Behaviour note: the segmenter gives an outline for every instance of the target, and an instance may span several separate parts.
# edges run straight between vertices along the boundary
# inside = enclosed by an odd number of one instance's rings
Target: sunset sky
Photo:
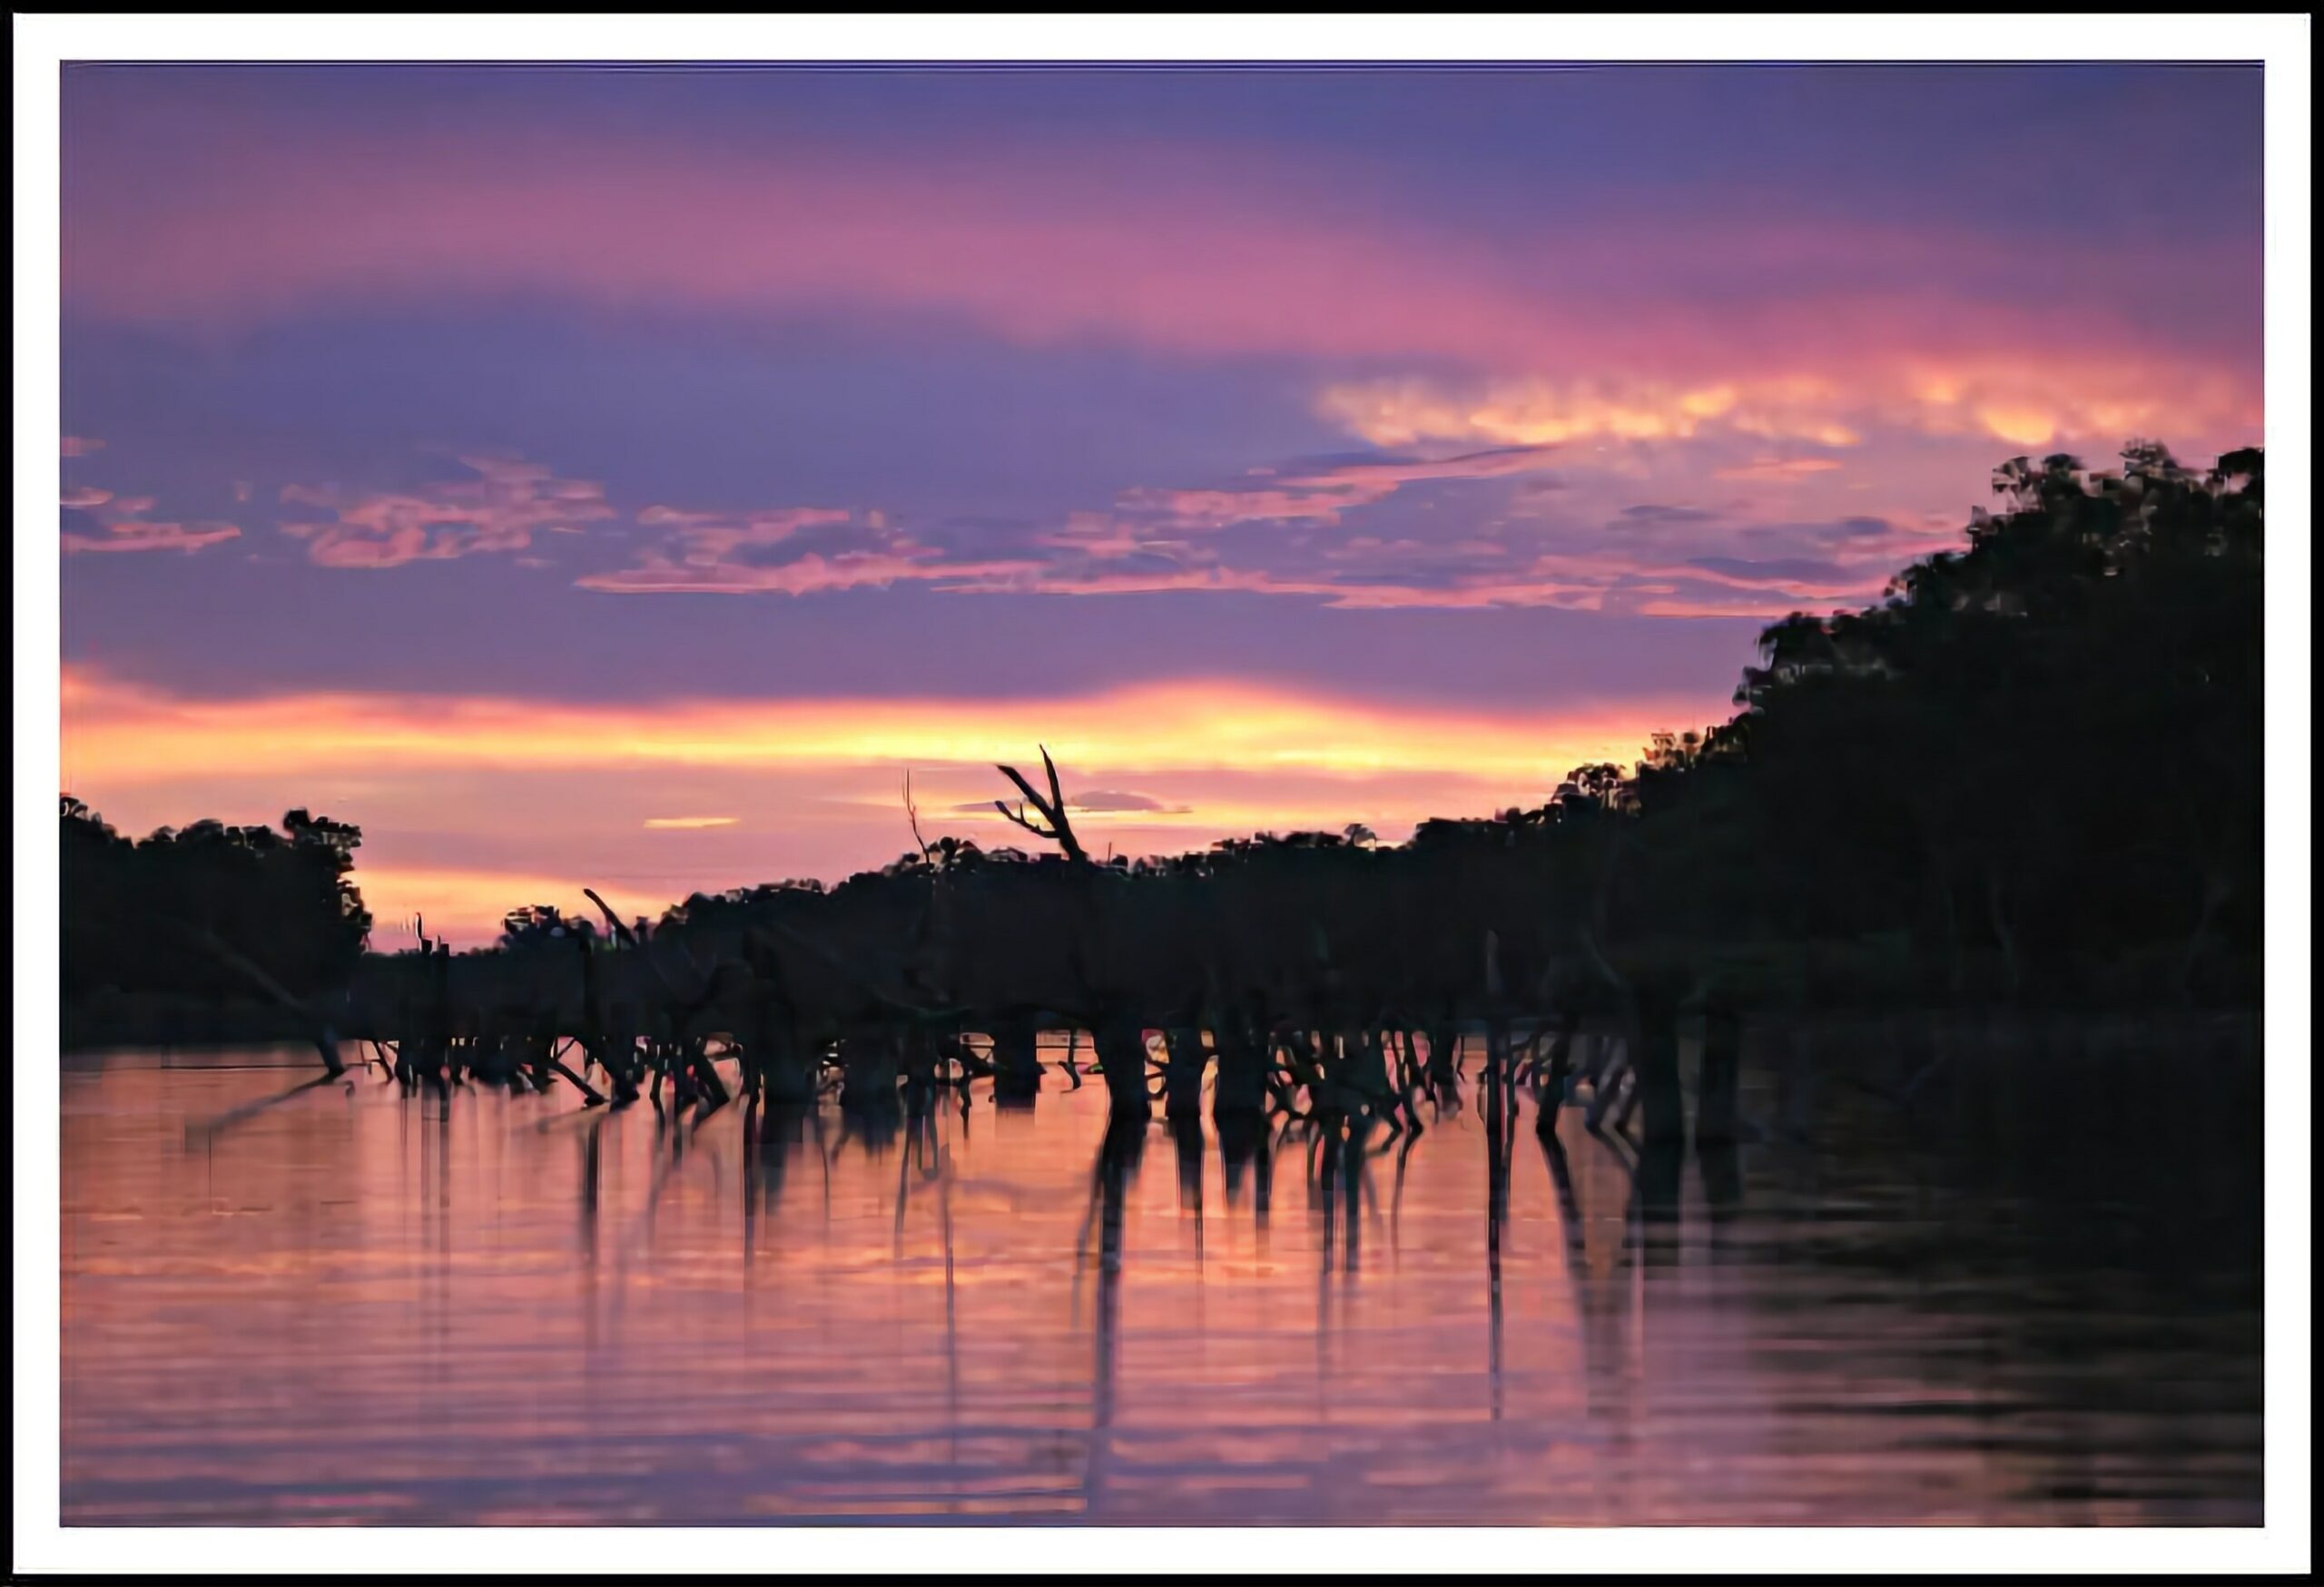
[[[909,767],[924,829],[1005,843],[991,761],[1057,754],[1093,849],[1181,851],[1230,833],[1362,823],[1395,840],[1419,818],[1539,803],[1576,763],[1633,759],[1648,732],[1718,721],[1767,620],[1866,601],[1902,563],[1954,542],[2000,459],[2066,448],[2098,462],[2140,435],[2198,461],[2261,437],[2261,95],[2258,68],[2104,66],[1167,71],[66,67],[63,129],[63,754],[66,786],[124,830],[314,809],[364,828],[359,878],[390,948],[410,912],[473,944],[514,904],[582,905],[582,885],[644,912],[694,891],[881,864],[910,847],[901,785]]]

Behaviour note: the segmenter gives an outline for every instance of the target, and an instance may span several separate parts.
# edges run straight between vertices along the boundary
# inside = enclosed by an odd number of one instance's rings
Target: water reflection
[[[568,1110],[561,1098],[468,1091],[409,1099],[375,1080],[313,1087],[275,1105],[295,1071],[114,1061],[67,1072],[64,1126],[64,1505],[67,1523],[708,1523],[805,1518],[1212,1523],[2255,1523],[2260,1513],[2257,1257],[2210,1214],[2163,1219],[2106,1177],[2034,1185],[1966,1166],[1944,1132],[1866,1102],[1845,1157],[1782,1140],[1646,1156],[1503,1085],[1433,1110],[1425,1133],[1108,1121],[1102,1088],[1053,1087],[1037,1099],[674,1114]],[[1277,1175],[1300,1176],[1300,1217],[1274,1205]]]

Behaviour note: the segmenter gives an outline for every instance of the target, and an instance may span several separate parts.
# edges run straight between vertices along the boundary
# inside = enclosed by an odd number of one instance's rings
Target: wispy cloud
[[[106,443],[101,439],[64,435],[62,439],[61,455],[65,458],[76,458],[90,455],[103,448]]]
[[[1124,493],[1116,505],[1118,513],[1148,530],[1209,531],[1244,523],[1302,521],[1337,525],[1347,511],[1387,499],[1404,486],[1430,481],[1502,478],[1543,470],[1551,461],[1548,447],[1528,445],[1438,458],[1393,455],[1340,460],[1284,473],[1271,470],[1252,483],[1220,488],[1167,489],[1137,488]]]
[[[1814,457],[1762,458],[1716,470],[1716,477],[1724,479],[1788,483],[1837,470],[1843,466],[1837,459]]]
[[[683,529],[672,541],[648,547],[632,567],[586,575],[576,582],[582,588],[623,594],[784,594],[796,596],[913,583],[962,588],[1037,571],[1040,563],[1024,559],[957,559],[877,520],[799,508],[803,521],[846,526],[845,537],[817,548],[793,542],[793,529],[762,537],[728,528]]]
[[[389,568],[417,561],[451,559],[471,555],[523,551],[532,545],[535,532],[565,530],[615,516],[599,483],[559,478],[551,468],[524,459],[478,455],[458,459],[477,478],[429,483],[412,490],[376,490],[337,485],[285,485],[280,493],[282,502],[331,512],[330,522],[285,522],[281,532],[305,542],[309,559],[318,565],[343,568]]]
[[[240,537],[240,527],[231,523],[151,521],[143,518],[156,504],[152,497],[120,497],[102,488],[66,488],[60,501],[64,515],[59,544],[63,555],[168,551],[190,553]]]
[[[1351,581],[1325,567],[1305,576],[1239,562],[1205,539],[1241,525],[1339,527],[1346,514],[1386,501],[1409,486],[1435,482],[1505,480],[1539,472],[1551,459],[1543,448],[1510,448],[1443,457],[1400,455],[1334,458],[1256,472],[1244,481],[1198,488],[1132,488],[1120,493],[1110,510],[1071,513],[1060,527],[1029,531],[996,547],[989,537],[973,549],[939,542],[894,522],[881,511],[797,507],[733,516],[656,505],[637,515],[639,524],[667,531],[628,567],[586,574],[576,582],[584,588],[619,593],[813,593],[914,583],[956,593],[1090,594],[1206,589],[1338,597]]]
[[[641,824],[647,830],[699,830],[729,827],[738,824],[739,817],[728,815],[710,815],[706,816],[675,816],[645,818]]]
[[[638,523],[666,531],[628,567],[591,573],[576,581],[583,588],[616,593],[806,594],[908,583],[953,583],[1021,571],[1030,563],[956,560],[893,527],[882,512],[811,507],[783,508],[734,515],[655,506],[638,514]]]
[[[1581,468],[1571,480],[1544,472],[1562,453],[1549,447],[1513,447],[1435,456],[1403,450],[1289,463],[1210,486],[1125,488],[1108,509],[1074,512],[1058,527],[980,524],[973,535],[903,526],[879,510],[798,506],[735,515],[656,505],[637,515],[640,525],[664,531],[628,567],[583,575],[582,587],[615,593],[812,594],[910,584],[948,594],[1089,596],[1167,593],[1292,596],[1345,609],[1549,606],[1632,615],[1694,608],[1773,617],[1803,606],[1875,596],[1896,565],[1941,544],[1927,532],[1874,517],[1768,522],[1743,499],[1606,500],[1628,476]]]
[[[1193,806],[1135,792],[1095,789],[1066,795],[1067,807],[1070,813],[1102,816],[1118,814],[1177,816],[1194,814]],[[988,799],[950,805],[950,813],[981,816],[997,814],[994,801]]]

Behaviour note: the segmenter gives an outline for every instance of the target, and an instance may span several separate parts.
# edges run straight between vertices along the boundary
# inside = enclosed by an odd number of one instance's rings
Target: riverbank
[[[153,1047],[175,1048],[306,1041],[311,1033],[296,1014],[275,1004],[242,999],[200,1000],[155,994],[112,992],[65,1003],[60,1008],[60,1046],[66,1052]]]

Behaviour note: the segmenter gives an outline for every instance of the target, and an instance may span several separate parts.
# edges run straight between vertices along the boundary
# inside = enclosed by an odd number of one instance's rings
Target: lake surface
[[[1994,1145],[1867,1098],[1826,1099],[1814,1133],[1849,1149],[1774,1142],[1645,1172],[1567,1113],[1551,1152],[1525,1105],[1507,1138],[1504,1217],[1491,1217],[1498,1153],[1474,1096],[1412,1144],[1372,1139],[1365,1158],[1289,1140],[1226,1163],[1213,1128],[1108,1139],[1102,1088],[1052,1079],[1030,1113],[999,1110],[980,1089],[918,1132],[869,1141],[836,1112],[753,1125],[740,1108],[676,1129],[645,1109],[583,1114],[563,1095],[408,1099],[372,1072],[236,1119],[235,1111],[309,1077],[289,1052],[70,1060],[63,1081],[63,1520],[68,1524],[957,1523],[2259,1524],[2261,1519],[2258,1204],[2206,1188],[2241,1171],[2202,1138],[2120,1173],[2057,1172],[2057,1144],[2035,1144],[2047,1171],[1994,1173]]]

